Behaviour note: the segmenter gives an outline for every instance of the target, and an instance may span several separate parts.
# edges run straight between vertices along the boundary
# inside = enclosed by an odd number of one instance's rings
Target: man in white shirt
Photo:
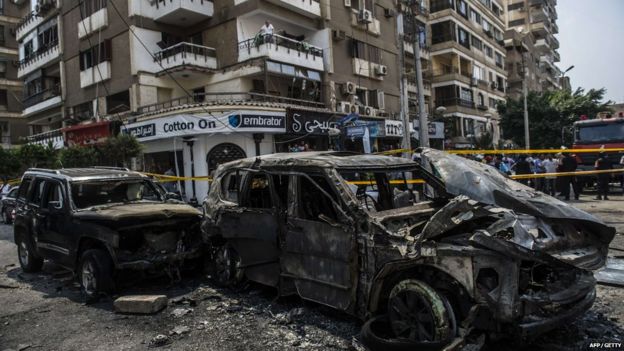
[[[272,42],[272,37],[274,30],[274,28],[272,24],[267,20],[266,20],[264,25],[261,27],[260,32],[261,37],[264,39],[264,42]]]
[[[557,159],[553,159],[550,154],[542,163],[542,167],[545,169],[545,173],[556,173],[558,163]],[[545,185],[544,192],[554,197],[556,194],[555,184],[556,176],[546,176],[545,181],[546,181]]]

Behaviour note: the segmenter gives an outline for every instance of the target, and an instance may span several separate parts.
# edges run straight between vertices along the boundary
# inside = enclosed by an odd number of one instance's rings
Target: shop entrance
[[[147,153],[144,154],[144,171],[150,173],[172,175],[184,177],[183,154],[184,153],[180,150],[174,152],[170,151]],[[179,192],[184,193],[184,182],[172,182],[167,182],[163,184],[168,191],[173,192]],[[177,189],[179,185],[182,189]],[[177,159],[177,168],[176,165],[176,157]]]

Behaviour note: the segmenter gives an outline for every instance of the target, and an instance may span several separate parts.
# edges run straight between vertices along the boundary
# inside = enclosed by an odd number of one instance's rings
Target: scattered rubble
[[[190,328],[187,326],[176,326],[170,333],[170,335],[179,335],[183,334],[190,333]]]
[[[167,306],[168,298],[164,295],[133,295],[129,296],[124,296],[117,298],[114,302],[114,308],[116,313],[143,314],[153,314],[159,312]]]
[[[158,347],[166,345],[170,343],[170,340],[168,336],[162,334],[158,334],[160,335],[157,335],[150,341],[149,346],[152,347]]]

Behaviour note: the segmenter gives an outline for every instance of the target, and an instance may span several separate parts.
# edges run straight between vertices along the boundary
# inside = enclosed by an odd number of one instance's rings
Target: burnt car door
[[[69,215],[68,211],[67,198],[62,185],[59,181],[53,180],[47,180],[41,194],[41,205],[37,214],[39,241],[38,245],[43,249],[48,251],[50,256],[63,265],[71,265],[70,253],[73,243],[70,234]]]
[[[300,174],[293,177],[290,185],[288,214],[286,221],[286,232],[283,238],[281,263],[282,277],[293,281],[297,291],[301,297],[343,310],[348,310],[354,300],[357,277],[357,257],[354,227],[348,223],[347,217],[341,208],[339,198],[327,178],[322,173],[316,174]]]
[[[272,286],[277,286],[279,279],[278,217],[277,212],[277,200],[270,175],[260,171],[247,170],[243,172],[237,170],[227,175],[227,179],[234,180],[241,185],[235,200],[238,202],[238,206],[224,208],[219,217],[217,224],[221,229],[222,235],[237,252],[241,260],[241,268],[244,268],[246,277],[251,280]]]

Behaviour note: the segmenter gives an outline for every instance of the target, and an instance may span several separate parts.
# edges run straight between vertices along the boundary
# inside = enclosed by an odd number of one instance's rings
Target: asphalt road
[[[37,274],[23,273],[19,266],[10,226],[0,225],[0,351],[25,349],[32,350],[150,350],[158,344],[153,341],[158,334],[166,335],[164,344],[156,350],[335,350],[362,349],[357,339],[360,326],[358,321],[327,308],[295,298],[276,299],[272,290],[252,285],[240,291],[220,290],[207,284],[197,275],[187,275],[182,284],[172,285],[166,280],[142,281],[124,289],[124,294],[166,294],[170,299],[170,305],[161,313],[151,316],[131,316],[114,314],[111,299],[105,300],[93,305],[84,305],[78,287],[69,274],[50,264],[44,265],[44,272]],[[624,342],[624,288],[599,286],[597,300],[594,306],[582,319],[547,334],[525,346],[504,342],[486,347],[486,349],[569,350],[588,349],[591,342]],[[614,195],[611,201],[597,202],[584,195],[575,205],[595,214],[616,227],[619,233],[614,241],[612,255],[624,255],[624,197]]]

